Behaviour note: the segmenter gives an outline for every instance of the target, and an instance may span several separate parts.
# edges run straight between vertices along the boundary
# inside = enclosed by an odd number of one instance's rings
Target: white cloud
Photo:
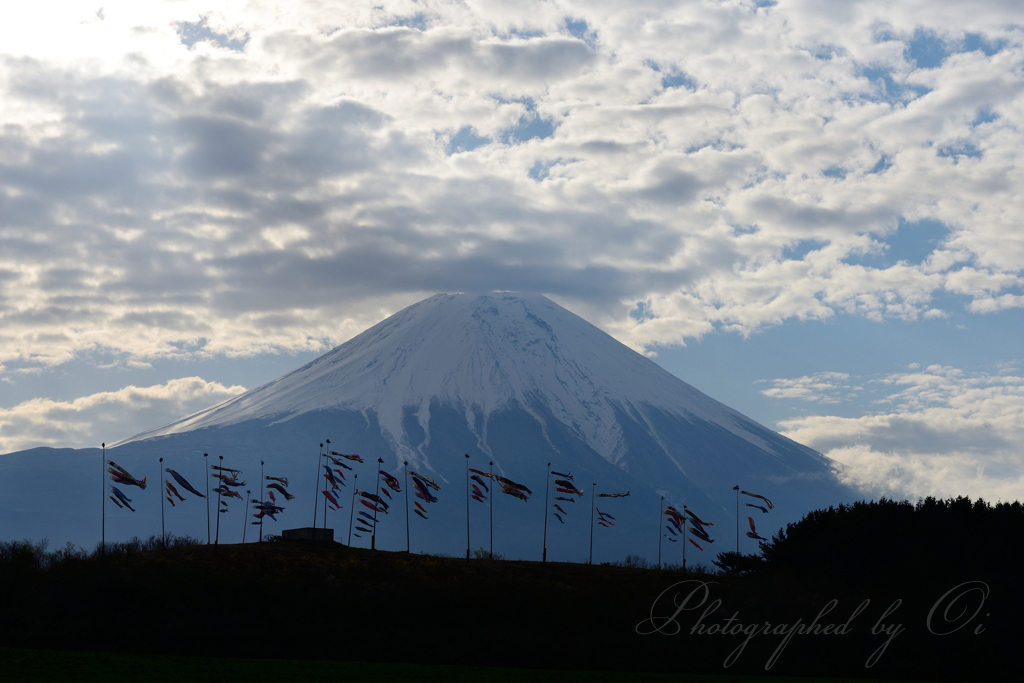
[[[1024,376],[1015,373],[1016,366],[1002,366],[997,374],[971,374],[956,368],[934,365],[925,368],[911,367],[910,371],[886,376],[876,382],[887,390],[880,403],[890,406],[887,410],[859,417],[816,415],[785,420],[779,425],[784,435],[822,452],[845,465],[848,480],[873,495],[922,496],[967,496],[1007,500],[1018,499],[1024,479],[1024,465],[1018,449],[1024,437]],[[799,386],[810,377],[790,381]]]
[[[849,373],[833,372],[823,372],[808,376],[793,379],[778,379],[772,380],[773,387],[759,392],[766,397],[782,399],[797,399],[810,402],[823,403],[836,403],[854,397],[860,388],[852,386],[848,383],[850,377]]]
[[[65,401],[38,398],[23,402],[9,409],[0,408],[0,454],[37,446],[66,447],[96,447],[102,442],[111,443],[200,410],[244,392],[246,388],[239,386],[225,386],[217,382],[208,382],[198,377],[187,377],[148,387],[129,386],[115,391],[102,392]]]
[[[1022,159],[1024,144],[1024,39],[1015,3],[815,3],[788,1],[766,8],[735,2],[535,3],[512,10],[500,3],[415,3],[225,2],[213,13],[202,2],[104,2],[102,15],[73,3],[36,3],[0,28],[0,358],[7,369],[59,364],[97,349],[144,361],[326,348],[423,295],[443,290],[532,289],[569,303],[636,348],[698,337],[715,328],[748,334],[765,326],[848,313],[878,320],[949,316],[947,293],[963,298],[965,311],[984,315],[1024,306]],[[901,251],[901,224],[928,222],[910,255]],[[469,144],[451,145],[461,131],[474,131]],[[643,301],[644,316],[628,316]]]

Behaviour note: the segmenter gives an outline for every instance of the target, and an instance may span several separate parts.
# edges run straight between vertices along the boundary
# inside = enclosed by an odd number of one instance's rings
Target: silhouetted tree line
[[[814,583],[823,578],[840,577],[849,585],[874,585],[881,580],[919,585],[922,580],[933,582],[968,576],[1004,577],[1017,572],[1016,563],[1021,554],[1020,545],[1024,538],[1024,507],[1020,502],[991,504],[979,498],[975,500],[963,496],[946,500],[929,497],[914,503],[883,498],[877,501],[861,502],[813,511],[774,535],[769,543],[762,543],[759,555],[740,555],[730,552],[720,554],[714,563],[724,575],[735,576],[757,573],[776,576],[783,574],[795,580]]]
[[[945,500],[929,497],[915,503],[886,499],[816,510],[777,533],[754,554],[720,553],[715,561],[726,597],[722,612],[737,608],[747,621],[792,622],[799,618],[806,624],[833,599],[838,603],[824,621],[843,621],[859,604],[869,601],[851,636],[838,639],[797,639],[785,655],[801,674],[809,675],[824,671],[855,676],[877,676],[915,680],[1005,680],[1024,664],[1024,657],[1014,644],[1024,632],[1021,610],[1024,605],[1024,590],[1019,579],[1019,560],[1024,542],[1024,507],[1019,502],[994,504],[961,496]],[[880,618],[886,625],[898,624],[903,630],[873,668],[863,666],[868,654],[878,647],[881,636],[870,632]]]
[[[757,635],[727,672],[722,665],[745,636],[691,634],[692,625],[808,624],[833,600],[835,606],[822,623],[843,623],[864,600],[870,602],[847,636],[795,636],[769,673],[940,681],[1006,680],[1024,664],[1017,644],[1024,629],[1019,621],[1024,598],[1015,563],[1024,537],[1024,508],[1019,505],[961,498],[912,502],[885,499],[815,511],[776,534],[757,554],[720,553],[716,573],[654,568],[632,556],[616,566],[503,561],[478,556],[473,560],[345,548],[339,545],[283,542],[214,547],[186,538],[172,538],[164,549],[159,538],[108,545],[103,554],[68,547],[48,553],[45,543],[0,542],[0,583],[5,589],[0,645],[131,651],[476,664],[718,673],[762,673],[784,637]],[[969,581],[989,591],[977,616],[967,597],[957,608],[967,608],[970,625],[943,637],[929,631],[925,617],[945,592]],[[704,607],[679,613],[677,635],[638,633],[637,626],[654,615],[672,615],[672,588],[685,581],[706,582],[722,606],[704,616]],[[903,629],[872,668],[864,663],[886,638],[870,630],[891,605],[898,605],[883,621]]]

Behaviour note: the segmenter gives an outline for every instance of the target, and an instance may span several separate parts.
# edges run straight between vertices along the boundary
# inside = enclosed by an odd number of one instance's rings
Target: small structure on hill
[[[334,530],[331,528],[323,528],[305,527],[303,528],[289,529],[283,530],[281,536],[283,541],[313,541],[334,542]]]

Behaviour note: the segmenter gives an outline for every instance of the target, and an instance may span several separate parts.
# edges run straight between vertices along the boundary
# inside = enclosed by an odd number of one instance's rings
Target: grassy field
[[[1019,603],[1015,594],[994,583],[991,615],[985,610],[983,636],[966,629],[944,638],[926,633],[921,620],[949,581],[929,575],[866,584],[820,577],[816,583],[784,573],[734,576],[629,567],[455,558],[353,549],[336,544],[276,543],[239,545],[119,548],[103,557],[65,556],[41,564],[13,557],[1,563],[0,680],[105,680],[141,676],[144,681],[227,681],[272,676],[285,680],[369,676],[378,681],[628,681],[732,683],[742,681],[1002,681],[1017,668],[1015,612],[1000,607]],[[829,622],[842,623],[860,601],[870,597],[871,608],[844,636],[757,636],[728,668],[724,667],[744,635],[691,635],[699,610],[682,615],[677,635],[639,633],[666,590],[683,581],[710,581],[722,607],[702,620],[706,626],[728,625],[731,614],[742,625],[808,623],[833,598],[840,604]],[[871,632],[871,624],[898,598],[901,631],[872,669],[864,663],[887,639]],[[671,603],[664,601],[659,613],[671,613]]]
[[[3,680],[11,683],[32,682],[63,682],[71,680],[83,683],[132,677],[151,683],[230,683],[236,681],[277,680],[287,681],[360,680],[400,683],[521,683],[525,680],[538,683],[862,683],[862,679],[810,678],[763,676],[701,675],[554,670],[483,667],[292,660],[95,653],[91,652],[0,648],[0,669],[3,673]],[[899,683],[894,681],[876,681],[876,683]]]

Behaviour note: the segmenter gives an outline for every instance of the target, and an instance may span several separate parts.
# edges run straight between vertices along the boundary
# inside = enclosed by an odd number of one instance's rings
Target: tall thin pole
[[[466,462],[466,487],[465,491],[466,495],[466,516],[467,538],[466,560],[469,561],[470,557],[470,527],[469,504],[469,454],[465,454]]]
[[[165,490],[162,464],[163,458],[159,458],[160,468],[160,476],[161,482],[160,486],[161,506],[161,547],[166,549],[166,539],[164,513],[164,496],[166,495]]]
[[[664,496],[661,496],[658,520],[659,537],[658,548],[658,569],[662,568],[661,567],[661,555],[662,541],[663,533],[661,529],[662,522],[661,521],[662,515],[664,511]]]
[[[407,543],[407,553],[411,553],[409,522],[409,511],[408,488],[408,461],[403,461],[404,469],[403,468],[404,477],[405,496]]]
[[[548,509],[550,478],[550,461],[546,467],[546,481],[545,496],[544,515],[543,538],[542,561],[546,563],[546,542],[547,520],[550,513]]]
[[[105,554],[105,501],[107,496],[106,491],[105,441],[101,445],[102,452],[101,457],[101,539],[100,552],[101,556]]]
[[[323,528],[326,529],[326,524],[327,510],[328,508],[326,495],[324,495],[324,500],[323,523]],[[327,453],[325,453],[325,456],[329,454],[330,448],[330,440],[326,438],[325,442],[327,446]],[[321,464],[323,461],[321,458]]]
[[[488,503],[489,504],[490,522],[490,528],[489,532],[490,542],[490,547],[489,551],[490,555],[490,559],[494,559],[493,552],[493,505],[495,499],[493,481],[493,461],[489,461],[489,478],[492,483],[492,485]]]
[[[358,492],[357,483],[358,474],[356,472],[353,476],[353,489],[352,498],[350,506],[350,523],[348,531],[347,544],[351,548],[351,540],[353,521],[355,496]]]
[[[216,527],[216,532],[215,539],[214,543],[215,547],[219,546],[219,525],[221,510],[219,507],[221,500],[221,491],[223,488],[223,483],[217,487],[218,497],[218,513]],[[222,467],[223,458],[220,454],[219,459],[220,466]]]
[[[260,489],[259,487],[261,506],[265,497],[264,490],[265,485],[264,470],[264,461],[261,459],[261,466]],[[263,540],[263,534],[262,530],[265,514],[260,516],[259,521],[260,536],[259,541],[261,544]],[[265,512],[262,509],[261,512]]]
[[[243,531],[242,544],[245,544],[246,532],[248,524],[248,508],[251,492],[251,490],[247,490],[246,503],[243,509]]]
[[[593,535],[596,498],[596,483],[592,483],[592,506],[590,530],[590,556],[587,564],[592,564],[593,552]]]
[[[739,486],[737,485],[733,487],[736,492],[736,552],[739,556],[739,503]]]
[[[207,517],[208,539],[208,546],[211,540],[210,517],[210,511],[209,506],[210,502],[209,491],[209,477],[205,477],[206,485],[206,501]],[[207,471],[207,475],[209,473],[208,460],[208,453],[203,453],[204,461],[204,467]]]
[[[373,529],[371,537],[371,550],[375,550],[375,542],[377,519],[377,509],[379,505],[378,501],[376,499],[374,502]],[[379,494],[380,490],[379,486],[380,476],[380,467],[384,461],[380,458],[378,458],[378,470],[376,479],[375,498],[379,499]]]
[[[314,507],[313,528],[316,529],[316,520],[318,508],[319,489],[320,469],[323,456],[323,448],[324,444],[320,442],[319,447],[316,474],[314,481],[315,486],[314,497]]]
[[[686,534],[686,517],[687,516],[683,515],[682,524],[682,546],[683,572],[686,573],[686,545],[687,541]]]

